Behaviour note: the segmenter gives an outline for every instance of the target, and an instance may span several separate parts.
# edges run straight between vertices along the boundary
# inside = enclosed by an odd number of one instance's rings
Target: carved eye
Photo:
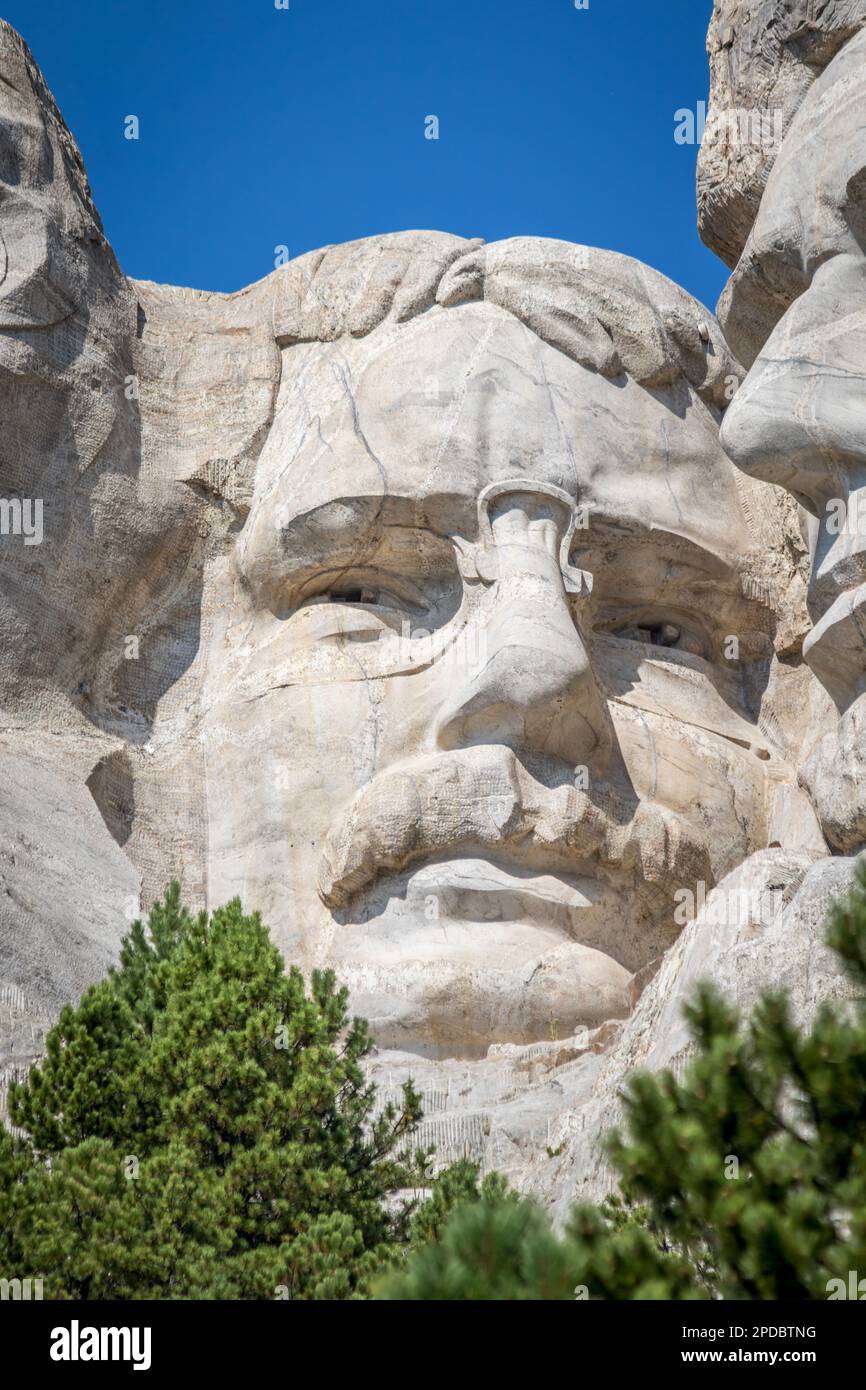
[[[616,627],[612,626],[607,629],[610,635],[621,639],[640,643],[644,645],[670,649],[702,657],[706,655],[704,643],[693,633],[685,630],[678,622],[663,620],[644,620]]]
[[[385,600],[381,591],[365,587],[361,588],[333,589],[308,599],[308,604],[324,603],[339,604],[357,604],[371,606],[381,606]]]
[[[669,647],[675,647],[679,644],[682,634],[679,627],[671,623],[661,623],[650,626],[632,626],[617,630],[615,635],[649,645]]]
[[[338,579],[332,587],[322,587],[319,592],[311,593],[297,605],[293,617],[297,619],[295,635],[298,643],[325,642],[336,644],[374,641],[391,632],[401,633],[409,615],[414,616],[414,608],[385,588],[376,587],[358,575]]]

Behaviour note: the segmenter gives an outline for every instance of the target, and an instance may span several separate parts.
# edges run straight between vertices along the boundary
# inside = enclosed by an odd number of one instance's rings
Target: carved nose
[[[576,517],[573,503],[565,492],[526,479],[488,487],[479,500],[479,546],[475,562],[478,577],[487,587],[475,660],[459,671],[442,710],[436,730],[440,747],[455,748],[480,743],[495,743],[556,757],[574,766],[604,767],[613,740],[607,707],[597,687],[585,643],[580,635],[568,596],[588,591],[589,577],[568,565],[568,551]]]

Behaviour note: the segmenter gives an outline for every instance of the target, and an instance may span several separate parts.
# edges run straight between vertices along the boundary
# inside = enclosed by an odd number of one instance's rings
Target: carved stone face
[[[468,303],[381,328],[367,337],[287,348],[275,420],[257,468],[253,500],[220,605],[225,618],[209,655],[204,699],[209,899],[217,903],[236,893],[260,907],[285,953],[307,965],[333,965],[382,1045],[469,1056],[496,1042],[560,1035],[629,1011],[629,981],[677,935],[675,892],[713,881],[763,841],[766,747],[754,721],[754,703],[766,674],[769,616],[759,599],[745,597],[737,559],[755,549],[732,469],[719,449],[717,419],[684,381],[660,390],[590,371],[542,341],[515,317],[488,303]]]
[[[861,121],[866,90],[866,33],[860,32],[817,80],[789,131],[768,182],[746,250],[726,294],[727,324],[733,347],[754,364],[726,416],[721,437],[730,457],[750,475],[786,486],[807,510],[812,553],[809,607],[812,628],[804,644],[804,656],[833,701],[840,723],[812,756],[805,773],[829,839],[838,848],[853,849],[866,835],[866,786],[862,698],[866,685],[866,286],[866,135]]]

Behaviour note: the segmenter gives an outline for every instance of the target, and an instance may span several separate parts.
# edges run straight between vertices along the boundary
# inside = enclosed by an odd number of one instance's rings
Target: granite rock
[[[866,21],[866,0],[715,0],[707,41],[710,66],[710,91],[705,132],[698,163],[698,227],[703,241],[731,267],[736,266],[754,222],[765,185],[785,133],[816,77]]]
[[[411,1073],[426,1096],[425,1134],[444,1160],[468,1152],[562,1207],[577,1192],[604,1188],[599,1140],[628,1067],[666,1065],[684,1052],[679,1005],[706,972],[748,1002],[763,984],[784,977],[804,1009],[838,984],[819,951],[817,916],[851,866],[827,850],[860,848],[814,813],[808,759],[838,725],[833,700],[808,652],[810,551],[787,475],[761,476],[719,433],[744,374],[715,317],[664,276],[622,255],[543,238],[469,239],[432,231],[399,232],[309,252],[232,295],[127,279],[101,232],[78,150],[21,39],[0,23],[0,236],[0,400],[8,446],[0,458],[0,633],[8,658],[0,671],[0,1059],[10,1071],[26,1066],[58,1008],[106,970],[131,915],[177,877],[191,906],[215,907],[235,895],[262,913],[287,961],[335,968],[378,1040],[370,1071],[386,1093]],[[773,908],[756,929],[749,894],[768,892]],[[746,887],[746,901],[718,922],[711,913]]]

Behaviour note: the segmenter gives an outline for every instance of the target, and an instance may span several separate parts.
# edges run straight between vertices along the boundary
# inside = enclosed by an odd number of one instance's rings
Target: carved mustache
[[[435,754],[385,772],[361,790],[326,839],[318,870],[318,891],[323,902],[332,909],[342,908],[383,874],[404,869],[414,862],[453,852],[484,849],[494,852],[517,846],[525,854],[565,851],[579,861],[592,858],[602,865],[633,870],[636,879],[652,885],[671,874],[674,882],[713,881],[706,846],[686,821],[652,802],[626,802],[609,784],[599,783],[586,791],[567,784],[551,790],[535,778],[509,749],[499,745],[478,745],[453,753]]]

